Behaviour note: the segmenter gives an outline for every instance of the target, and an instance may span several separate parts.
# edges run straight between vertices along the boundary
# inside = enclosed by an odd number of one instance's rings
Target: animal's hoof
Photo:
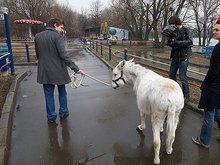
[[[154,159],[154,163],[155,165],[159,165],[160,164],[160,160],[158,160]]]
[[[172,148],[167,150],[167,154],[170,155],[172,154],[173,149]]]
[[[139,128],[138,126],[136,129],[138,133],[142,133],[144,132],[140,129]]]

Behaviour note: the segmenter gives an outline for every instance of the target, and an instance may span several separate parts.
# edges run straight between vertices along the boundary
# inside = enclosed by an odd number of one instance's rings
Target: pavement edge
[[[14,109],[15,109],[16,96],[18,88],[19,85],[22,80],[27,76],[27,72],[22,72],[24,73],[19,73],[14,80],[13,80],[8,93],[3,107],[1,116],[0,121],[0,165],[6,165],[8,162],[8,157],[10,145],[11,133]]]
[[[95,56],[101,60],[106,66],[112,70],[115,68],[103,58],[102,58],[99,56],[88,47],[84,48],[90,51],[89,52],[89,53]]]

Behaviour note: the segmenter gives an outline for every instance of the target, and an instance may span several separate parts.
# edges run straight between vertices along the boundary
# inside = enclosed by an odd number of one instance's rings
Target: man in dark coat
[[[57,113],[55,112],[54,93],[54,89],[56,84],[58,86],[59,98],[60,107],[59,108],[59,115],[61,119],[66,118],[69,114],[67,103],[67,94],[65,84],[72,82],[68,73],[67,66],[71,68],[75,73],[83,73],[79,69],[77,65],[71,60],[65,48],[65,42],[63,36],[60,35],[60,32],[64,30],[64,26],[61,20],[55,18],[50,20],[47,27],[45,31],[36,34],[35,39],[35,46],[36,54],[38,61],[38,66],[37,83],[43,84],[43,88],[45,96],[48,123],[56,123]]]
[[[184,96],[185,102],[189,100],[189,96],[190,96],[189,92],[189,88],[187,74],[187,69],[189,61],[189,56],[190,56],[192,52],[191,47],[193,45],[193,41],[192,36],[190,29],[183,26],[181,20],[176,16],[171,16],[168,21],[169,25],[165,27],[162,33],[164,36],[168,37],[168,41],[167,44],[172,48],[170,57],[171,61],[169,75],[170,78],[176,81],[176,77],[178,69],[179,70],[179,74],[180,80],[182,84],[182,88]]]
[[[194,137],[192,138],[193,142],[197,144],[206,148],[209,148],[212,135],[212,131],[214,126],[215,118],[216,120],[219,128],[220,130],[220,42],[218,42],[214,48],[210,61],[210,65],[206,76],[202,84],[201,89],[201,95],[198,107],[204,109],[204,118],[202,128],[199,137]],[[213,36],[216,39],[220,41],[220,17],[218,17],[218,19],[214,27]],[[220,137],[216,137],[218,138],[216,139],[220,141]]]

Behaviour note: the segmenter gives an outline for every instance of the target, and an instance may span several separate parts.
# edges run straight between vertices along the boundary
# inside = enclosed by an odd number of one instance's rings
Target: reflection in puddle
[[[115,152],[114,161],[115,165],[135,165],[148,164],[152,164],[153,160],[149,157],[148,159],[146,151],[144,147],[144,145],[145,135],[141,133],[139,134],[140,138],[140,141],[139,146],[138,144],[136,148],[131,147],[131,145],[129,144],[115,144],[114,147]]]

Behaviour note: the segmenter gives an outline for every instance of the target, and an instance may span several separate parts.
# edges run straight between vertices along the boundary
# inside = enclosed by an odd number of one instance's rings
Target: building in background
[[[108,24],[107,22],[103,22],[100,27],[88,27],[85,31],[84,37],[96,39],[107,40],[105,39],[114,40],[129,40],[129,32],[128,30],[115,27],[108,26]]]
[[[128,30],[114,27],[109,27],[108,34],[109,32],[109,36],[108,39],[113,40],[128,40],[129,38],[129,32]]]

